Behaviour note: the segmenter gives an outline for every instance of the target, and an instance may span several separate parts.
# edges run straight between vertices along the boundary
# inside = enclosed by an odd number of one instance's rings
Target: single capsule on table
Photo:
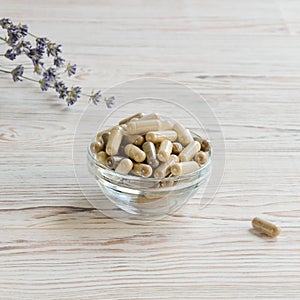
[[[123,158],[119,163],[116,168],[115,171],[116,172],[122,174],[127,174],[132,170],[133,166],[133,162],[128,158]]]
[[[161,142],[167,139],[173,142],[174,141],[177,139],[177,135],[176,131],[171,130],[168,130],[164,131],[149,131],[146,135],[146,141],[149,141],[155,143]]]
[[[136,146],[132,144],[129,144],[125,146],[124,151],[126,155],[137,162],[142,162],[146,159],[146,155],[144,151],[143,151],[139,148]]]
[[[185,128],[182,124],[176,122],[173,128],[176,132],[178,137],[178,141],[184,146],[185,146],[192,142],[193,140],[193,138],[189,130]]]
[[[171,166],[177,162],[178,162],[178,158],[177,156],[172,154],[169,158],[167,162],[163,163],[158,167],[157,168],[154,172],[154,177],[157,178],[164,178],[170,174],[171,172]]]
[[[183,146],[178,142],[174,142],[172,148],[172,154],[178,155],[183,150]]]
[[[171,172],[174,176],[178,176],[192,173],[199,169],[199,166],[197,162],[193,161],[186,161],[188,162],[183,162],[175,163],[171,168]]]
[[[180,162],[190,161],[200,149],[201,147],[200,143],[197,141],[193,141],[184,148],[181,152],[178,157]]]
[[[109,155],[116,155],[118,152],[123,136],[123,130],[120,126],[116,126],[112,128],[111,133],[108,138],[107,144],[106,147],[106,153]]]
[[[97,153],[96,156],[96,160],[100,163],[105,166],[106,165],[106,161],[107,157],[108,157],[106,152],[105,151],[101,151]]]
[[[139,119],[143,117],[144,115],[144,113],[137,113],[131,116],[121,120],[119,123],[119,125],[122,125],[127,123],[133,119],[135,118]]]
[[[171,141],[167,140],[164,140],[160,145],[157,155],[158,159],[163,162],[169,161],[168,160],[172,152],[173,145]]]
[[[116,169],[116,168],[120,162],[124,157],[118,156],[109,156],[106,160],[106,165],[108,168],[113,170]]]
[[[194,159],[199,165],[203,165],[207,162],[208,158],[207,154],[205,152],[201,151],[199,151],[199,152],[195,154]]]
[[[155,120],[144,120],[132,121],[128,123],[127,129],[127,133],[132,134],[137,134],[144,133],[150,131],[169,130],[173,128],[173,124],[169,121],[165,120],[159,120],[153,119]]]
[[[142,177],[150,177],[152,174],[152,170],[151,166],[150,166],[146,164],[140,163],[136,163],[132,165],[134,166],[133,167],[131,171],[134,175]]]
[[[151,142],[145,142],[142,147],[142,148],[145,153],[147,158],[147,162],[152,168],[156,168],[159,164],[159,162],[156,157],[156,152],[155,145]]]
[[[252,225],[254,229],[255,229],[261,233],[265,234],[271,237],[275,237],[279,235],[281,231],[281,230],[279,227],[272,223],[257,217],[255,217],[252,221]]]

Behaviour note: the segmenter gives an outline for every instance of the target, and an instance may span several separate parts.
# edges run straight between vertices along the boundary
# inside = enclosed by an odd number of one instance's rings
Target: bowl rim
[[[197,170],[191,173],[186,174],[178,176],[167,177],[163,178],[145,177],[140,177],[128,174],[124,174],[118,173],[106,167],[102,164],[97,161],[94,156],[90,149],[90,144],[96,140],[96,136],[94,136],[89,143],[87,147],[88,158],[98,167],[100,168],[112,177],[116,178],[116,176],[120,178],[120,179],[131,180],[143,181],[152,182],[161,182],[178,181],[190,178],[199,177],[199,176],[202,172],[204,170],[210,167],[211,165],[212,157],[213,153],[212,149],[211,149],[205,153],[209,153],[207,162]],[[191,130],[192,135],[197,137],[202,138],[200,135]]]

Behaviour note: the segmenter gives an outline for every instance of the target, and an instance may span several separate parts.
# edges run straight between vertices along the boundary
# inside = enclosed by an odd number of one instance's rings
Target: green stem
[[[37,83],[39,83],[39,81],[28,77],[26,76],[22,76],[24,75],[20,76],[21,78]]]
[[[27,32],[27,34],[35,38],[35,39],[39,38],[39,37],[29,32]]]
[[[37,83],[39,83],[39,81],[23,75],[22,76],[18,76],[20,77],[27,80]],[[0,68],[0,72],[7,73],[7,74],[11,74],[11,71],[10,71],[3,69]]]
[[[0,72],[11,74],[11,71],[5,70],[0,68]]]
[[[6,39],[2,37],[0,37],[0,41],[1,40],[5,41],[6,44]]]

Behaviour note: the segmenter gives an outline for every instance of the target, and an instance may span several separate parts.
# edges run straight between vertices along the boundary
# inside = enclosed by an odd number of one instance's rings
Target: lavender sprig
[[[42,91],[46,91],[52,89],[57,93],[59,98],[65,100],[68,105],[72,105],[77,102],[81,95],[87,96],[91,102],[92,102],[96,105],[101,101],[102,95],[100,90],[95,92],[94,90],[89,94],[83,93],[81,86],[74,86],[68,87],[61,78],[64,73],[69,77],[70,77],[76,74],[77,68],[76,64],[71,64],[69,61],[65,66],[65,60],[62,56],[62,52],[61,45],[53,42],[45,37],[39,37],[30,32],[27,25],[20,24],[16,25],[8,18],[2,18],[0,21],[0,27],[6,32],[6,36],[0,38],[3,42],[2,44],[6,44],[8,47],[4,53],[0,55],[12,61],[14,61],[19,56],[23,55],[29,58],[33,66],[33,73],[41,77],[38,79],[34,79],[24,75],[25,67],[20,64],[10,71],[0,68],[0,72],[11,74],[12,78],[14,82],[25,80],[32,81],[38,83]],[[103,98],[103,100],[107,108],[111,108],[113,106],[115,98],[113,97]],[[46,63],[45,58],[52,63]],[[25,39],[26,38],[31,38],[31,40]]]

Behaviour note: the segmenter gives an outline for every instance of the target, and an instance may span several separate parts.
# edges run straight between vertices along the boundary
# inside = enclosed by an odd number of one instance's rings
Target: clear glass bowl
[[[186,203],[208,179],[211,171],[211,164],[212,154],[210,150],[208,153],[208,160],[200,169],[190,174],[174,177],[169,177],[161,179],[153,178],[144,178],[131,175],[124,175],[107,168],[101,164],[95,159],[88,146],[87,150],[88,166],[89,171],[94,177],[105,196],[118,207],[131,214],[135,214],[142,218],[159,218],[173,213]],[[193,132],[192,132],[193,137],[201,137]]]

